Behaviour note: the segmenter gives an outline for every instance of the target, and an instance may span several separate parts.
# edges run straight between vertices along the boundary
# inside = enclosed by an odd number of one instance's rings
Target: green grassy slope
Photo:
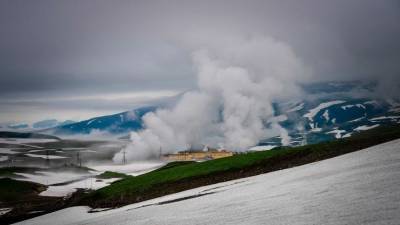
[[[170,162],[163,166],[164,167],[159,168],[156,170],[154,171],[159,171],[172,168],[173,167],[185,165],[189,164],[196,163],[196,161],[172,161],[174,162]]]
[[[292,167],[333,157],[358,150],[381,143],[395,139],[400,138],[400,126],[380,127],[354,135],[353,137],[311,145],[289,148],[291,147],[277,148],[273,150],[234,155],[235,156],[198,163],[184,163],[159,169],[152,172],[135,177],[129,177],[93,192],[86,196],[82,202],[84,204],[88,204],[95,207],[106,207],[118,206],[148,199],[192,188],[219,182],[240,178]]]
[[[20,200],[29,195],[35,195],[47,189],[45,185],[24,181],[21,181],[15,180],[8,178],[1,178],[0,181],[0,201],[2,202],[6,202]]]
[[[114,172],[110,171],[106,171],[96,176],[96,178],[102,179],[119,178],[127,178],[132,176],[122,173]]]

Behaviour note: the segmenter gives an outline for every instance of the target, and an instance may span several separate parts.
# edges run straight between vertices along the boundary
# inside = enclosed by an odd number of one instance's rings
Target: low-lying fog
[[[96,176],[106,171],[118,172],[135,176],[139,175],[160,167],[165,164],[162,160],[141,161],[125,164],[122,162],[116,162],[112,160],[114,155],[126,146],[127,142],[123,140],[88,140],[66,139],[59,140],[53,139],[34,139],[30,138],[24,139],[20,138],[12,139],[0,138],[0,167],[4,169],[8,167],[20,167],[29,168],[21,171],[13,172],[11,175],[13,179],[25,180],[48,185],[48,189],[39,194],[45,196],[65,196],[74,192],[77,188],[92,189],[97,189],[103,187],[121,178],[102,179]],[[3,177],[8,175],[1,174]]]

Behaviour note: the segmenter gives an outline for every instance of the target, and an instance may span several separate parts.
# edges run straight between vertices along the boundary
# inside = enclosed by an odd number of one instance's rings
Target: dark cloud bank
[[[165,90],[182,91],[196,88],[197,65],[193,61],[193,54],[199,50],[207,50],[212,57],[226,57],[230,63],[240,66],[239,57],[230,57],[229,54],[246,54],[246,47],[241,51],[228,51],[257,40],[269,40],[285,46],[303,66],[305,75],[301,73],[293,80],[305,83],[327,80],[344,80],[379,81],[381,93],[397,95],[400,79],[400,1],[347,0],[323,1],[156,1],[33,1],[3,0],[0,4],[0,101],[7,101],[7,115],[14,109],[10,101],[31,100],[32,104],[47,97],[70,98],[79,96]],[[243,62],[257,73],[259,63]],[[75,105],[74,101],[66,100],[65,107]],[[11,119],[2,114],[1,120]],[[276,53],[287,54],[286,49]],[[252,53],[253,59],[258,57]]]

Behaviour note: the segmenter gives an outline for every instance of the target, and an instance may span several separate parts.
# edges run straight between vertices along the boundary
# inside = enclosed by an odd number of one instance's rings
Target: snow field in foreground
[[[202,187],[127,206],[117,209],[94,213],[88,213],[89,207],[72,207],[19,223],[20,224],[38,224],[42,225],[51,224],[105,224],[124,225],[135,224],[273,224],[400,224],[400,139],[390,142],[334,158],[293,168],[247,178]]]

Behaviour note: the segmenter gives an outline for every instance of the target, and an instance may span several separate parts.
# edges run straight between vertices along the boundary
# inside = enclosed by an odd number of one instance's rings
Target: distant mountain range
[[[147,106],[124,112],[116,114],[97,117],[82,121],[74,123],[58,126],[50,129],[44,130],[48,133],[51,133],[57,135],[82,134],[88,134],[94,131],[103,131],[108,132],[114,134],[125,134],[131,131],[142,129],[142,117],[147,113],[156,110],[158,106]]]
[[[358,98],[348,98],[343,97],[336,99],[328,99],[310,102],[306,101],[298,102],[281,114],[285,116],[280,123],[289,133],[292,145],[296,145],[308,143],[314,143],[337,138],[348,137],[360,131],[369,129],[386,124],[400,123],[400,106],[397,102],[385,100]],[[262,141],[261,144],[274,145],[278,145],[281,141],[279,136]]]
[[[287,130],[291,140],[290,145],[297,145],[307,143],[313,143],[336,138],[348,137],[360,131],[369,129],[386,124],[400,123],[400,101],[393,99],[385,99],[369,96],[377,96],[371,94],[376,85],[372,83],[365,84],[358,82],[326,82],[322,83],[316,83],[302,86],[305,93],[303,99],[288,101],[276,102],[273,104],[276,113],[275,121],[279,121],[280,125]],[[87,134],[98,131],[105,132],[122,136],[126,135],[131,131],[135,131],[143,129],[142,118],[146,113],[154,111],[158,108],[163,107],[161,103],[153,106],[140,107],[133,110],[111,115],[102,116],[78,122],[67,121],[63,123],[53,120],[47,120],[38,122],[33,124],[33,128],[40,129],[45,133],[57,135],[64,135]],[[260,145],[269,145],[276,146],[281,144],[281,137],[278,136],[260,141]],[[267,127],[271,125],[266,121],[265,126]]]
[[[59,126],[67,125],[69,124],[76,123],[76,121],[68,120],[63,121],[59,121],[55,119],[46,119],[48,120],[44,120],[36,122],[32,124],[24,123],[8,123],[2,124],[1,123],[0,128],[4,130],[15,131],[36,131],[45,129],[52,128]]]
[[[59,126],[62,126],[70,124],[76,123],[76,121],[69,120],[63,121],[61,122],[55,119],[48,119],[50,120],[45,120],[34,123],[32,126],[35,129],[42,129],[51,128]]]
[[[385,99],[374,97],[364,97],[367,96],[377,96],[371,94],[376,85],[372,84],[361,84],[357,82],[331,82],[329,83],[321,83],[304,86],[304,90],[307,94],[304,100],[291,102],[284,102],[276,103],[277,116],[281,117],[279,124],[288,131],[291,138],[291,145],[296,145],[308,143],[314,143],[337,138],[348,137],[360,131],[369,129],[386,124],[391,124],[400,123],[400,101],[393,99]],[[281,141],[280,136],[264,140],[259,144],[270,145],[279,145]]]
[[[325,82],[302,86],[305,93],[304,99],[295,101],[275,102],[274,106],[276,113],[276,119],[283,128],[287,130],[291,139],[291,145],[297,145],[307,143],[313,143],[336,138],[347,137],[359,131],[368,129],[385,124],[400,123],[400,101],[392,99],[384,99],[364,96],[375,96],[370,94],[375,89],[375,84],[365,84],[358,82]],[[136,131],[142,129],[142,116],[149,112],[156,110],[160,106],[148,106],[116,114],[98,117],[83,121],[66,125],[58,126],[47,131],[53,134],[87,134],[93,131],[106,131],[111,133],[124,135],[131,131]],[[266,139],[260,142],[261,145],[272,145],[276,146],[281,144],[281,136]],[[265,126],[270,126],[267,122]]]

